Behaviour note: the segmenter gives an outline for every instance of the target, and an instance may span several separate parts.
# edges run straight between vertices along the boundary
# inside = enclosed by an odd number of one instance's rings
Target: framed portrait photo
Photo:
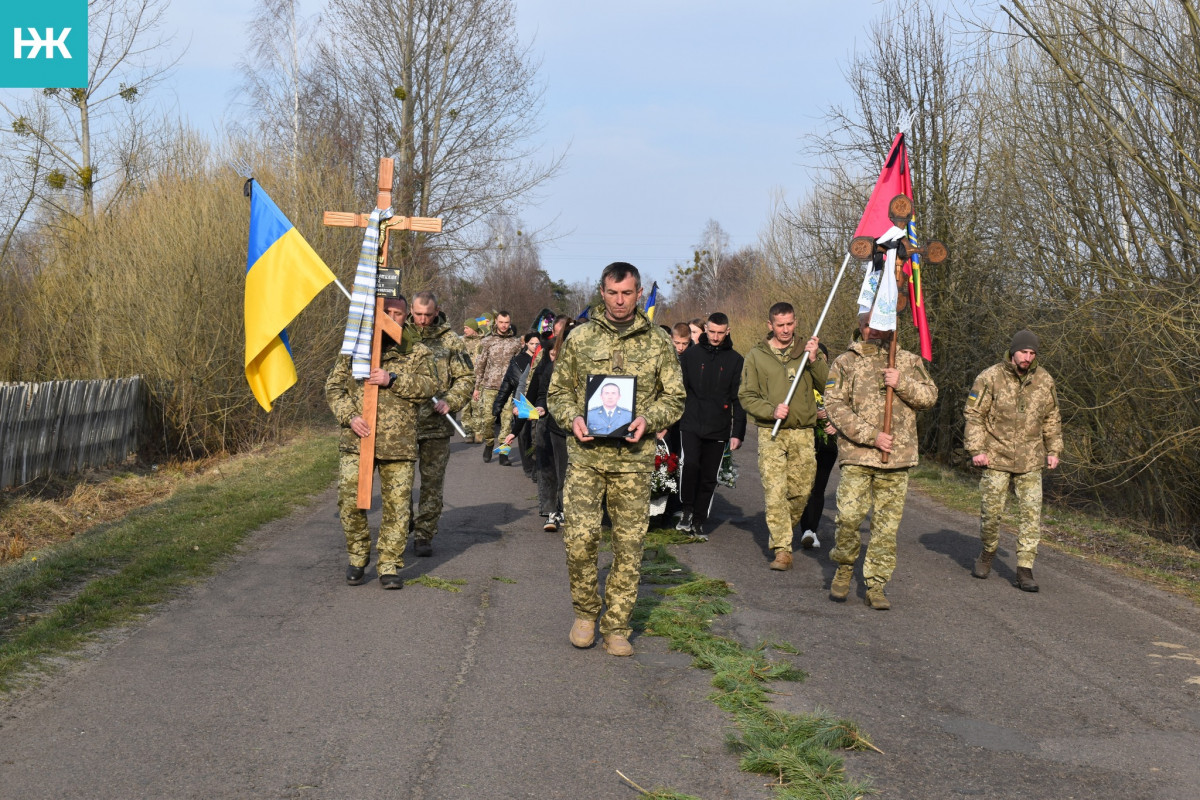
[[[636,416],[636,377],[629,375],[588,375],[586,387],[587,431],[589,436],[602,437],[624,438],[629,435],[629,425]]]

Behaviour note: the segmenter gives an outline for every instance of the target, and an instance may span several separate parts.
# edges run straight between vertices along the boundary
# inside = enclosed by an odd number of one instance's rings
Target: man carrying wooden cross
[[[353,379],[350,355],[340,355],[326,382],[326,400],[343,430],[339,446],[339,511],[346,538],[349,563],[346,572],[347,584],[358,585],[364,582],[365,569],[370,561],[370,538],[366,510],[358,507],[360,441],[372,433],[371,425],[363,418],[363,398],[366,385],[378,387],[378,403],[376,413],[374,463],[380,472],[383,515],[377,545],[377,569],[383,589],[401,589],[403,584],[398,572],[403,566],[403,554],[407,541],[417,448],[416,430],[418,405],[427,403],[438,387],[433,371],[433,355],[413,328],[403,329],[409,311],[403,296],[383,300],[383,311],[405,332],[399,342],[383,332],[379,367],[373,368],[364,382]]]

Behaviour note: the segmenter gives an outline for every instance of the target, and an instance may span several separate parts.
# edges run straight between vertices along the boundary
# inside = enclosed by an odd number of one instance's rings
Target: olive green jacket
[[[937,388],[919,356],[904,350],[897,350],[896,366],[901,376],[893,394],[892,421],[893,450],[886,465],[881,459],[883,453],[874,446],[874,441],[883,428],[886,392],[883,376],[888,360],[888,346],[874,341],[853,343],[850,349],[835,360],[829,372],[824,395],[825,406],[831,422],[838,430],[839,465],[855,465],[886,469],[908,468],[918,463],[918,444],[916,412],[933,407],[937,397]]]
[[[775,408],[784,401],[805,352],[794,339],[790,347],[781,352],[771,347],[769,338],[757,343],[745,357],[738,397],[739,403],[757,426],[771,428],[775,423]],[[821,389],[827,378],[829,367],[824,355],[819,353],[816,361],[806,363],[804,372],[788,408],[788,416],[780,427],[785,429],[814,428],[817,421],[817,410],[813,391]]]
[[[437,385],[434,395],[449,405],[449,415],[454,415],[470,402],[475,383],[473,365],[464,340],[451,330],[444,317],[440,317],[434,324],[426,328],[411,325],[421,338],[421,343],[431,351],[433,372]],[[418,406],[418,440],[449,437],[455,432],[446,415],[437,413],[431,401]]]
[[[568,432],[568,462],[608,472],[651,472],[654,467],[656,433],[669,427],[682,416],[686,394],[678,359],[669,336],[639,309],[632,325],[621,334],[605,317],[603,304],[591,309],[589,320],[571,331],[556,360],[547,394],[548,410],[561,427]],[[644,417],[648,426],[639,443],[631,444],[622,439],[597,437],[593,442],[581,443],[571,433],[574,418],[587,416],[587,379],[589,375],[630,375],[636,377],[634,417]]]
[[[429,349],[417,341],[415,335],[406,335],[399,346],[394,344],[384,349],[381,355],[381,368],[397,376],[389,388],[379,387],[375,431],[375,460],[415,461],[417,457],[417,408],[420,403],[427,403],[438,387],[432,367],[433,356]],[[339,451],[353,453],[359,452],[360,438],[350,428],[351,419],[362,414],[364,381],[353,379],[350,356],[339,356],[326,381],[325,390],[328,405],[342,428]]]
[[[973,456],[985,452],[989,459],[989,468],[1014,473],[1026,473],[1045,466],[1047,456],[1058,456],[1063,450],[1061,419],[1054,380],[1046,370],[1039,368],[1035,360],[1025,375],[1020,377],[1011,361],[1005,361],[988,368],[977,377],[965,404],[964,415],[966,422],[963,447]]]

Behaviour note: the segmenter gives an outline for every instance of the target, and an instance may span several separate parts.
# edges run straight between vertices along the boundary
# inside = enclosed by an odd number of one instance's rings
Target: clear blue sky
[[[548,0],[516,0],[521,34],[542,60],[541,75],[547,85],[542,142],[548,152],[569,149],[564,173],[543,188],[538,204],[522,213],[527,230],[551,227],[557,238],[543,247],[543,264],[552,277],[572,281],[594,278],[607,262],[624,259],[638,265],[645,275],[665,284],[673,263],[687,261],[708,219],[716,219],[728,233],[734,248],[753,243],[767,222],[775,190],[792,200],[804,193],[810,181],[800,153],[803,135],[820,130],[823,109],[849,97],[842,70],[880,5],[876,0],[853,0],[824,4],[786,0],[760,0],[735,10],[734,4],[707,0],[616,0],[588,4]],[[238,80],[235,66],[246,39],[245,26],[253,3],[248,0],[174,0],[168,20],[191,45],[164,91],[173,91],[176,109],[202,130],[217,131]],[[305,14],[321,10],[321,0],[305,0]]]

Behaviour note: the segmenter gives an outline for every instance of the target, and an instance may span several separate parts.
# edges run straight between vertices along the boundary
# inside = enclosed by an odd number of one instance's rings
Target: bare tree
[[[89,0],[89,61],[87,86],[83,88],[40,90],[15,107],[0,101],[0,107],[10,116],[11,146],[26,157],[33,175],[29,179],[53,208],[91,224],[95,221],[97,192],[103,187],[107,208],[119,201],[144,173],[147,160],[152,156],[147,145],[151,124],[149,115],[141,112],[137,105],[148,90],[165,76],[176,60],[162,61],[171,40],[162,34],[163,19],[169,0]],[[44,186],[35,182],[44,174]]]
[[[476,246],[487,246],[486,218],[510,214],[561,166],[560,156],[538,163],[532,138],[538,133],[543,90],[529,48],[517,39],[514,0],[390,0],[376,5],[353,0],[332,0],[326,30],[337,34],[327,37],[312,79],[321,90],[312,92],[312,112],[327,130],[333,125],[351,126],[363,132],[353,144],[355,164],[363,185],[371,187],[378,155],[395,153],[398,188],[393,203],[398,214],[443,217],[443,233],[435,239],[444,263],[450,248],[462,258]],[[419,262],[422,240],[414,239],[400,257]]]

